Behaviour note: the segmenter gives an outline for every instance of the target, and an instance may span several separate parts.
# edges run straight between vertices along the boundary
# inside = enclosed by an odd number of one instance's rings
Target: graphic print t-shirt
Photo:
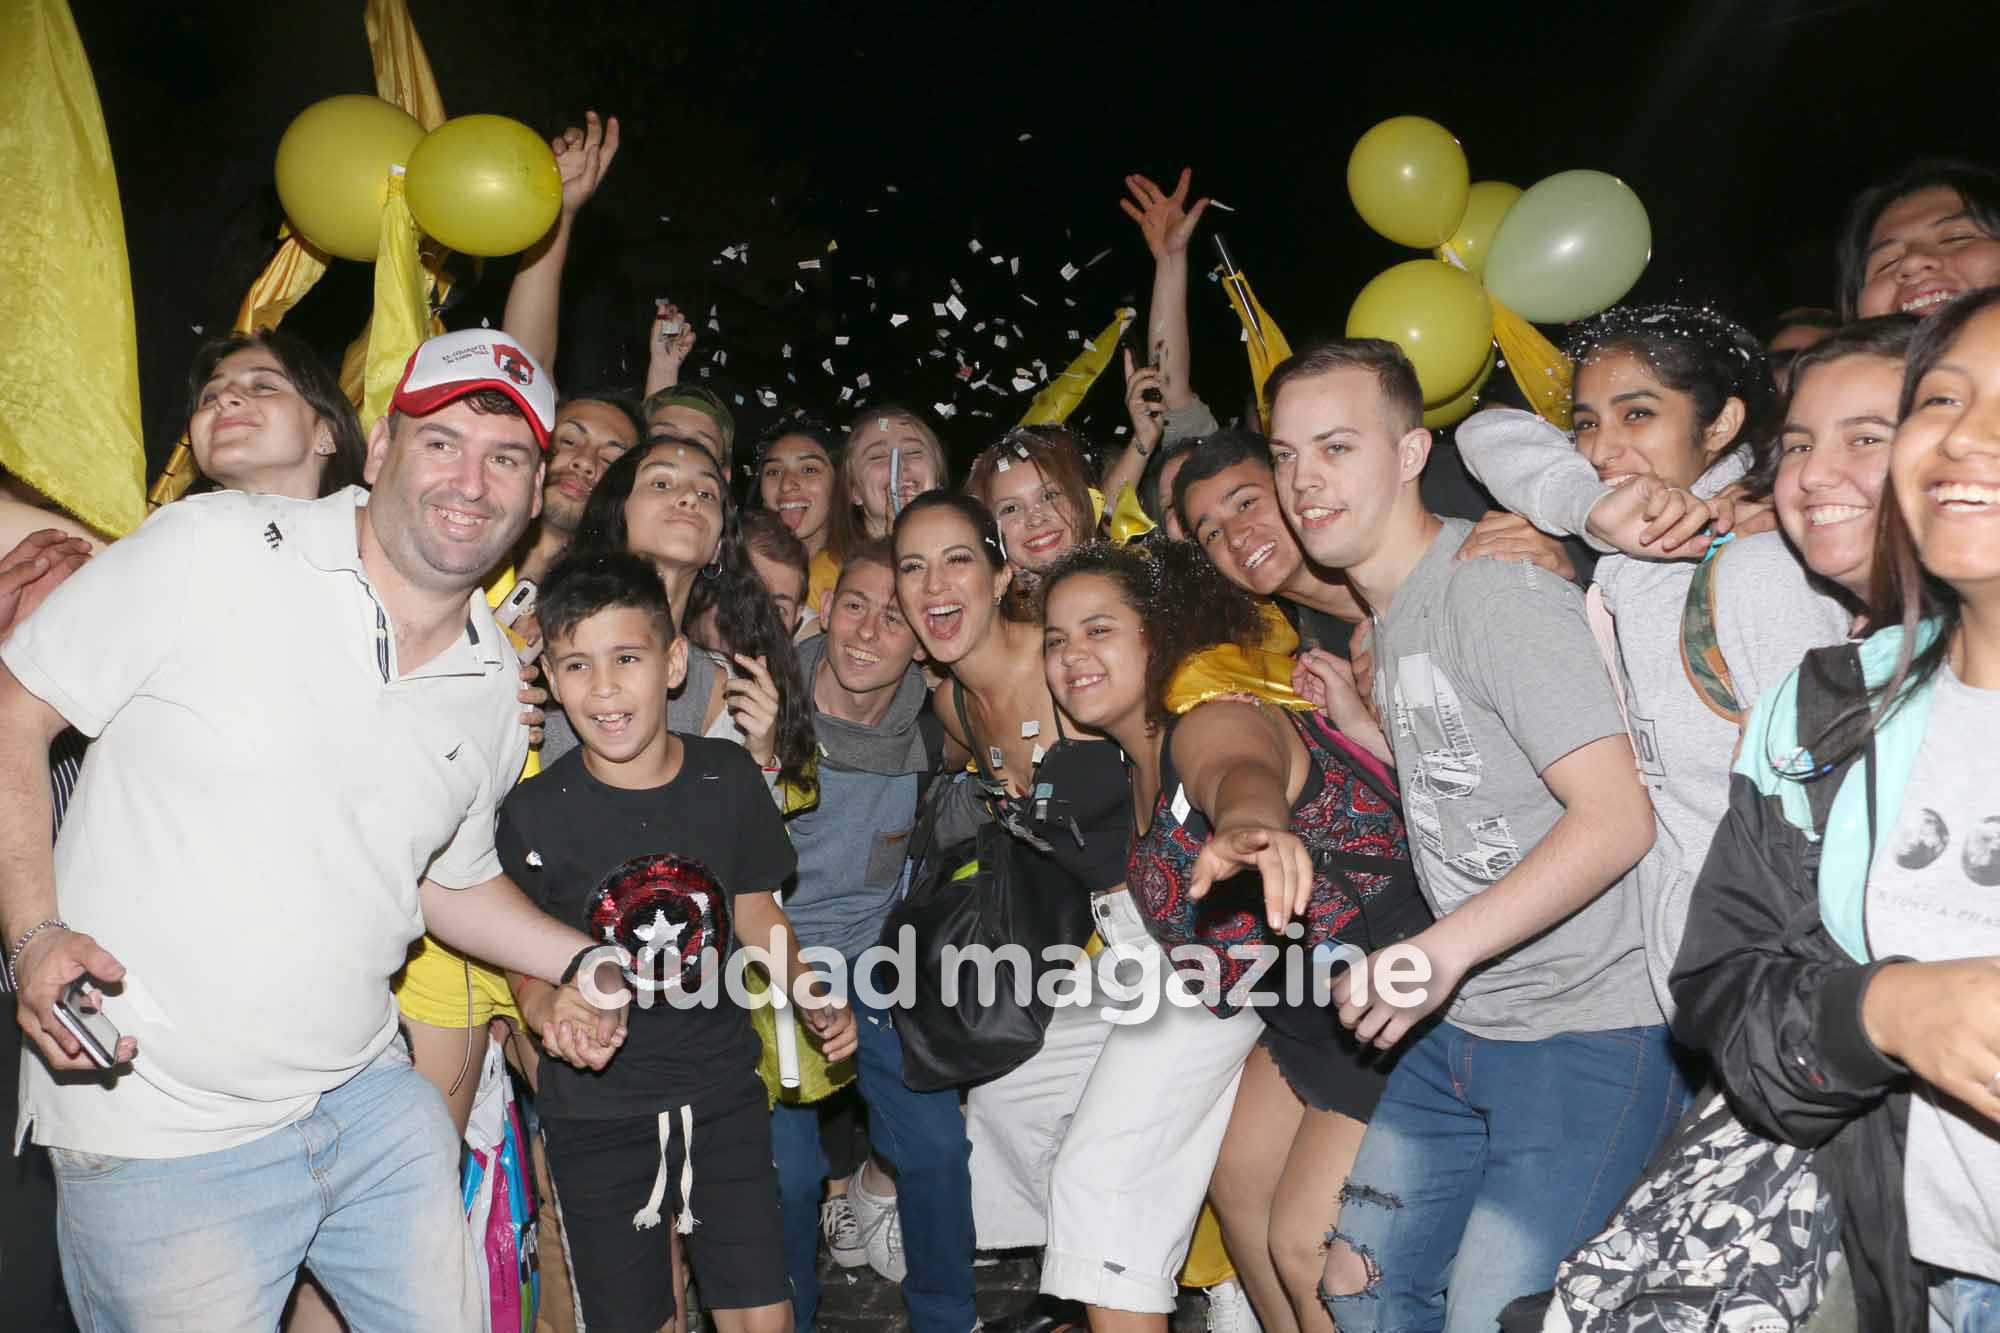
[[[1894,829],[1879,846],[1868,882],[1866,909],[1870,946],[1876,958],[1900,955],[1928,962],[2000,955],[2000,752],[1992,743],[2000,724],[2000,692],[1967,687],[1947,667],[1938,673],[1925,735],[1905,789]],[[2000,1126],[1921,1083],[1910,1101],[1903,1185],[1913,1257],[1938,1267],[2000,1281]]]
[[[1395,754],[1414,860],[1426,896],[1440,918],[1503,878],[1553,827],[1565,810],[1541,778],[1543,770],[1587,743],[1625,733],[1613,687],[1588,628],[1579,589],[1535,566],[1489,559],[1454,560],[1472,525],[1446,519],[1441,533],[1376,624],[1376,699]],[[1657,1024],[1663,1019],[1648,982],[1636,892],[1628,875],[1564,922],[1469,974],[1448,1009],[1449,1020],[1477,1035],[1500,1040],[1534,1040],[1558,1034]]]
[[[668,853],[703,863],[729,896],[733,949],[736,894],[775,891],[796,868],[795,854],[757,764],[740,745],[684,735],[680,773],[663,788],[635,790],[607,786],[589,774],[580,748],[514,789],[500,809],[496,841],[504,869],[534,902],[557,919],[590,933],[589,906],[599,885],[636,859]],[[549,1058],[542,1062],[540,1110],[551,1118],[606,1119],[655,1115],[728,1085],[756,1067],[760,1046],[746,1012],[730,1000],[719,973],[727,954],[720,954],[712,1006],[677,1008],[659,996],[649,1008],[632,1005],[626,1041],[603,1071],[585,1071]]]

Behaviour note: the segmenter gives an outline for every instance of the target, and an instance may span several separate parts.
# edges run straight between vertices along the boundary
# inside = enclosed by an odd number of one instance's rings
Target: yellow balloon
[[[303,110],[288,127],[278,146],[274,171],[277,192],[293,229],[318,249],[341,258],[371,262],[376,255],[390,167],[406,163],[425,133],[420,123],[395,105],[372,95],[350,94],[327,98]]]
[[[469,255],[492,257],[517,253],[538,241],[554,223],[561,206],[561,177],[549,145],[529,127],[507,117],[481,114],[452,118],[426,136],[409,158],[406,196],[413,214],[424,231],[451,249]]]
[[[1503,217],[1523,192],[1521,188],[1502,181],[1481,181],[1470,185],[1465,212],[1452,235],[1436,252],[1437,258],[1447,260],[1453,258],[1475,276],[1482,276],[1493,238]]]
[[[1437,430],[1455,424],[1470,414],[1476,406],[1480,394],[1497,365],[1498,348],[1490,350],[1483,368],[1464,392],[1457,397],[1439,406],[1427,409],[1423,415],[1422,423],[1426,429]]]
[[[1400,244],[1426,250],[1439,245],[1451,236],[1466,211],[1469,186],[1468,162],[1460,144],[1450,132],[1436,122],[1417,116],[1398,116],[1382,122],[1360,136],[1346,166],[1349,194],[1363,220],[1378,233]]]
[[[1346,336],[1383,338],[1397,343],[1414,365],[1427,404],[1442,404],[1455,398],[1471,383],[1491,348],[1492,320],[1490,301],[1477,278],[1433,258],[1403,262],[1381,273],[1363,288],[1349,311]]]

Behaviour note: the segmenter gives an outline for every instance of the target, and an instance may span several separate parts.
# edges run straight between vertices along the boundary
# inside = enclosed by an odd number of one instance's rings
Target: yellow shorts
[[[483,1026],[495,1017],[506,1017],[518,1025],[522,1020],[503,972],[463,957],[427,934],[413,946],[406,967],[394,978],[393,991],[404,1018],[439,1028],[463,1030],[469,1026]]]

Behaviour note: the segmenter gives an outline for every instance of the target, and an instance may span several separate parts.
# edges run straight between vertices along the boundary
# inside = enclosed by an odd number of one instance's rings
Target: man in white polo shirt
[[[488,610],[479,581],[536,513],[555,400],[546,372],[506,338],[475,330],[431,339],[411,357],[387,418],[370,433],[370,483],[312,503],[226,492],[177,502],[80,570],[0,646],[0,930],[20,993],[19,1022],[38,1053],[24,1053],[21,1119],[57,1164],[66,1286],[83,1328],[272,1328],[304,1262],[357,1329],[478,1329],[477,1282],[457,1189],[458,1143],[436,1089],[410,1068],[388,982],[425,928],[467,954],[563,985],[543,1042],[563,1059],[600,1068],[622,1037],[622,1013],[589,1007],[571,980],[592,941],[537,911],[501,872],[493,842],[495,811],[524,763],[516,658]],[[53,1013],[60,992],[83,974],[110,986],[103,1010],[123,1035],[108,1075],[70,1074],[94,1068]],[[48,740],[67,724],[96,739],[51,855]]]

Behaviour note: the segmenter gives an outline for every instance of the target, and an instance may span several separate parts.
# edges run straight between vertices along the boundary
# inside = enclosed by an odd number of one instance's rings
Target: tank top
[[[1304,785],[1291,807],[1290,831],[1301,839],[1313,859],[1315,874],[1300,946],[1309,949],[1326,942],[1346,943],[1369,953],[1417,933],[1433,921],[1411,865],[1408,837],[1395,792],[1317,718],[1285,713],[1306,747],[1311,762]],[[1226,1018],[1239,1007],[1228,1000],[1255,960],[1230,956],[1231,945],[1288,944],[1273,935],[1265,921],[1261,881],[1252,872],[1218,885],[1198,903],[1187,895],[1194,864],[1213,831],[1201,813],[1191,807],[1170,759],[1174,721],[1169,722],[1162,744],[1161,785],[1149,827],[1142,837],[1134,824],[1127,884],[1154,937],[1169,951],[1190,944],[1212,955],[1213,972],[1194,960],[1176,959],[1176,967],[1199,989],[1218,973],[1222,984],[1209,1009]],[[1267,1024],[1309,1036],[1325,1035],[1328,1009],[1307,999],[1303,1010],[1259,1006]],[[1275,966],[1251,986],[1252,991],[1282,994],[1283,966]]]
[[[1043,860],[1093,893],[1114,889],[1125,882],[1132,815],[1129,779],[1122,750],[1113,741],[1068,735],[1063,725],[1061,710],[1053,707],[1058,737],[1034,767],[1026,795],[1014,795],[989,766],[983,745],[977,744],[962,688],[953,689],[959,724],[972,744],[980,784],[1001,822]]]

